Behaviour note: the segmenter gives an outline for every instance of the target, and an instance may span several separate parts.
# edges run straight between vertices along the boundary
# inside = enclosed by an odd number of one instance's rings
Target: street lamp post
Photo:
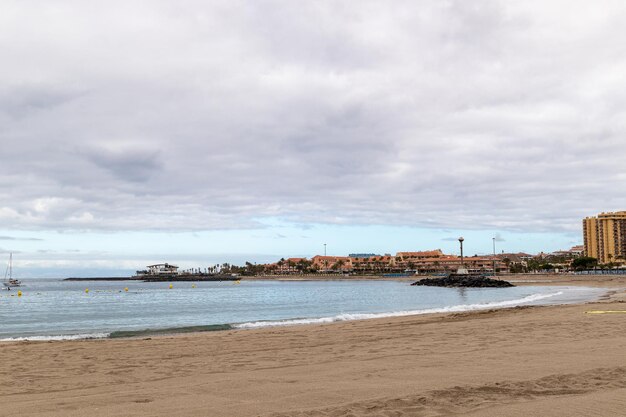
[[[496,238],[494,237],[492,238],[493,242],[493,272],[494,278],[496,275],[496,259],[495,244]]]
[[[327,252],[326,253],[326,248],[327,244],[325,242],[324,244],[324,256],[326,256]]]
[[[463,237],[459,237],[460,247],[461,265],[461,269],[465,270],[464,266],[463,249],[463,243],[464,239]]]

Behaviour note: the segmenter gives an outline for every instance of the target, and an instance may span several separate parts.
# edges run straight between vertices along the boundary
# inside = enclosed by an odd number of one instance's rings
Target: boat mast
[[[9,279],[12,279],[12,253],[10,253],[9,268]]]
[[[10,261],[9,264],[7,264],[5,271],[4,279],[6,280],[8,275],[9,269]]]

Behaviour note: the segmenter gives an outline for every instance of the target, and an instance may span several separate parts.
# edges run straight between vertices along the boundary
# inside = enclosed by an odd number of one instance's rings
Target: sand
[[[594,303],[564,306],[528,307],[466,313],[389,318],[306,326],[217,332],[141,339],[50,342],[17,342],[0,344],[0,416],[452,416],[626,416],[626,314],[585,314],[590,310],[626,310],[625,277],[593,281],[597,285],[612,288],[611,296]]]

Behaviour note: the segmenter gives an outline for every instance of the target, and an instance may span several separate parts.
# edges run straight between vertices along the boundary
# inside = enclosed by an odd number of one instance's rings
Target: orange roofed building
[[[357,256],[329,256],[315,255],[310,261],[305,258],[289,258],[266,266],[268,272],[283,274],[302,273],[309,270],[325,273],[338,273],[375,274],[412,272],[418,274],[446,273],[455,271],[461,267],[461,260],[458,256],[445,254],[439,249],[429,251],[407,252],[399,252],[394,256],[389,254],[381,255]],[[464,267],[473,272],[491,273],[495,262],[496,271],[507,270],[505,262],[500,258],[491,256],[472,256],[464,258]]]
[[[302,272],[303,268],[303,264],[308,262],[307,258],[301,258],[291,257],[293,258],[282,259],[275,263],[265,265],[266,271],[281,274],[289,274],[298,273]]]
[[[395,257],[400,257],[403,261],[433,258],[438,258],[444,256],[443,252],[439,249],[434,250],[430,251],[406,252],[398,252]]]
[[[312,263],[312,268],[322,272],[331,271],[331,270],[345,272],[349,272],[353,270],[352,260],[355,259],[350,257],[336,256],[328,256],[316,255],[311,259]]]

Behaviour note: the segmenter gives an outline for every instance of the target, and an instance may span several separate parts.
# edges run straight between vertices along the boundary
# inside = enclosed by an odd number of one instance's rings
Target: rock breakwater
[[[476,275],[452,274],[448,276],[439,278],[425,278],[410,284],[416,286],[427,286],[450,287],[468,287],[477,288],[496,287],[498,288],[511,287],[515,286],[508,281],[489,278],[484,276]]]

